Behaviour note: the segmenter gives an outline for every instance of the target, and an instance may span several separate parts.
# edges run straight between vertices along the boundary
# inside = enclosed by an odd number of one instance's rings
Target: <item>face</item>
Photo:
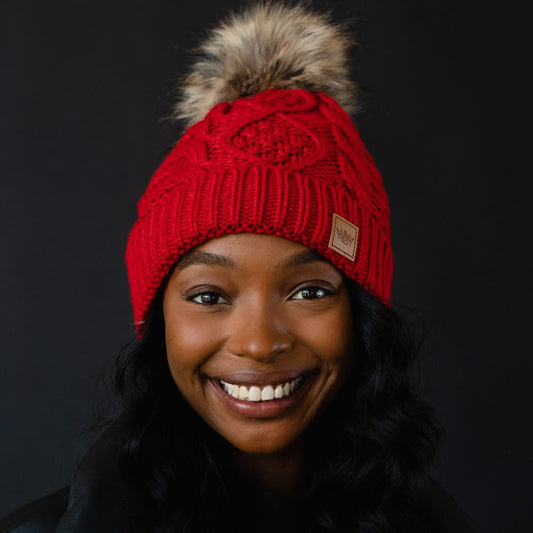
[[[168,362],[174,381],[187,401],[210,426],[236,448],[248,454],[280,453],[305,439],[306,431],[342,387],[353,367],[351,314],[348,296],[343,276],[333,265],[305,246],[279,237],[253,234],[235,234],[213,239],[195,248],[182,258],[171,275],[164,293],[163,304]]]

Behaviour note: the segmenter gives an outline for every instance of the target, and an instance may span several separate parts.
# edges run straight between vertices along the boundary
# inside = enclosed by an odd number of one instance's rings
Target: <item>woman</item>
[[[392,271],[388,201],[380,176],[347,113],[356,110],[355,86],[348,76],[349,37],[322,14],[274,3],[257,5],[217,27],[202,47],[202,56],[184,83],[175,116],[189,128],[156,172],[138,206],[138,219],[130,234],[126,255],[137,337],[118,357],[114,381],[123,404],[121,413],[82,462],[71,486],[18,512],[3,521],[1,531],[152,531],[159,532],[272,531],[390,532],[471,531],[470,523],[449,497],[431,481],[427,472],[438,442],[438,425],[430,407],[416,395],[408,375],[415,359],[415,346],[404,323],[390,306]]]

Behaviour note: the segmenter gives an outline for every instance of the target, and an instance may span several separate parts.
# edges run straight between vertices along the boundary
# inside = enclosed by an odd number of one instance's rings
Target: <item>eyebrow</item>
[[[198,251],[192,251],[185,255],[178,263],[176,267],[177,270],[182,270],[191,265],[200,265],[219,266],[236,269],[237,265],[234,260],[226,256],[197,250]],[[306,264],[318,261],[328,263],[327,259],[322,256],[317,252],[313,250],[304,250],[304,251],[291,256],[287,258],[275,267],[276,270],[280,270],[297,267]]]
[[[197,250],[198,251],[192,251],[181,258],[176,267],[177,270],[181,270],[192,265],[207,265],[228,267],[233,269],[237,268],[236,263],[230,258],[226,256],[211,253]]]
[[[276,266],[276,270],[280,270],[297,267],[306,264],[317,261],[324,262],[328,263],[328,260],[314,250],[306,250],[304,251],[289,257]]]

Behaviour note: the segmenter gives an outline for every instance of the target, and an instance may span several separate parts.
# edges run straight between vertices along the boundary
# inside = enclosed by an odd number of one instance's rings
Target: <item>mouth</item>
[[[314,381],[313,373],[297,374],[292,371],[292,375],[269,375],[245,374],[230,376],[219,376],[208,380],[217,396],[227,408],[239,415],[248,418],[272,418],[286,416],[303,401]]]
[[[259,384],[255,385],[242,385],[229,383],[222,380],[218,380],[221,387],[227,394],[233,398],[249,402],[265,402],[287,398],[296,392],[300,387],[305,379],[301,376],[289,381],[272,385],[260,386]]]

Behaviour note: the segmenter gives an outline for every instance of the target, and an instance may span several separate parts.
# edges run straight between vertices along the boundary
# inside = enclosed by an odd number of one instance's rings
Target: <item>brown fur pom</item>
[[[211,31],[199,49],[199,58],[180,87],[180,98],[173,111],[172,118],[183,121],[189,126],[204,118],[212,107],[221,101],[234,101],[239,98],[252,95],[271,88],[302,88],[314,92],[323,92],[331,96],[350,114],[357,110],[357,86],[350,78],[349,60],[353,41],[342,27],[331,22],[328,15],[311,11],[302,4],[290,6],[283,2],[268,1],[254,4],[239,14],[233,14]]]

